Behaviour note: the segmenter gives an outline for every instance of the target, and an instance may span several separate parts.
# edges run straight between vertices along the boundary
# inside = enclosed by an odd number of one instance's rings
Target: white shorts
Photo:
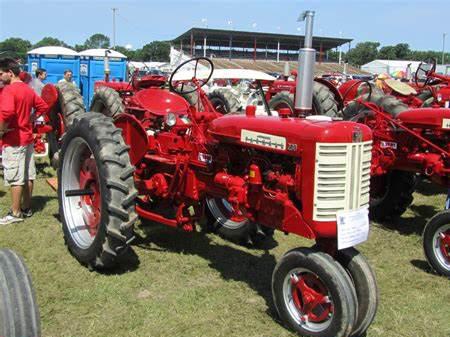
[[[26,146],[5,146],[2,150],[2,163],[4,171],[4,178],[5,186],[16,185],[24,185],[27,180],[36,180],[36,171],[34,159],[34,145],[33,143]]]

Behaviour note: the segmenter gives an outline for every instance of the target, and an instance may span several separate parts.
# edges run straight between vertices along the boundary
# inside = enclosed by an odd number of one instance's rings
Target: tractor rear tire
[[[218,234],[225,239],[236,243],[251,246],[255,245],[269,238],[273,238],[274,230],[270,228],[256,224],[246,219],[233,220],[231,217],[231,212],[229,209],[229,205],[224,199],[216,198],[207,198],[206,201],[207,225],[207,229]]]
[[[0,336],[5,337],[40,337],[41,333],[39,312],[34,290],[32,284],[30,274],[21,257],[14,252],[8,249],[0,249]]]
[[[414,173],[403,171],[395,170],[387,174],[376,178],[372,178],[371,185],[371,197],[370,202],[369,215],[373,220],[382,222],[386,220],[398,218],[403,214],[413,201],[413,195],[417,182],[417,178]],[[381,191],[381,196],[374,196],[374,191]]]
[[[274,304],[279,316],[284,324],[302,336],[326,337],[330,336],[337,337],[347,337],[351,332],[355,322],[358,305],[355,290],[350,278],[342,266],[328,254],[308,248],[298,248],[287,252],[277,264],[272,274],[272,292]]]
[[[435,215],[426,225],[423,232],[423,246],[426,258],[433,269],[439,274],[450,278],[450,242],[449,244],[450,236],[450,210],[444,210]]]
[[[95,93],[92,100],[90,111],[98,112],[106,116],[110,117],[114,119],[120,114],[124,113],[125,109],[121,98],[118,92],[111,88],[106,86],[102,86],[95,89]]]
[[[314,115],[323,115],[331,117],[342,117],[339,111],[338,106],[333,93],[324,85],[318,82],[314,82],[313,91],[313,96],[312,105]],[[295,105],[294,98],[294,94],[286,92],[280,92],[271,98],[269,102],[269,108],[272,110],[277,110],[281,108],[288,108],[292,111],[294,111]]]
[[[59,152],[61,145],[61,137],[63,136],[61,133],[60,121],[62,121],[66,130],[71,126],[76,117],[80,117],[86,112],[83,99],[77,87],[70,83],[59,83],[55,86],[58,92],[58,105],[59,109],[53,109],[50,113],[50,123],[54,130],[53,132],[47,134],[47,136],[49,147],[49,158],[53,167],[56,169],[59,161]]]
[[[77,119],[65,134],[61,151],[61,163],[58,173],[58,194],[64,238],[70,252],[80,263],[86,265],[90,268],[100,269],[111,268],[117,263],[116,258],[127,251],[129,245],[134,238],[133,227],[138,217],[135,211],[135,201],[137,194],[133,178],[134,168],[130,163],[128,151],[129,147],[124,143],[121,131],[113,123],[111,118],[94,112],[86,114],[83,118]]]
[[[224,114],[233,113],[240,111],[241,105],[238,97],[229,90],[225,88],[219,88],[208,94],[208,98],[213,106],[217,112]]]
[[[195,91],[181,94],[180,93],[176,93],[181,96],[187,101],[190,106],[197,106],[197,104],[198,102],[200,106],[200,110],[204,110],[203,109],[201,102],[199,103],[199,99],[198,90]],[[192,85],[184,85],[183,90],[186,91],[190,91],[194,89],[194,86]]]
[[[409,109],[407,105],[403,103],[393,96],[389,95],[382,94],[375,92],[373,92],[369,99],[369,94],[366,94],[361,97],[363,100],[371,102],[381,108],[395,118],[400,113]],[[367,111],[370,112],[364,105],[362,105],[355,101],[353,101],[346,106],[343,111],[343,116],[345,120],[351,120],[353,119],[362,113]]]

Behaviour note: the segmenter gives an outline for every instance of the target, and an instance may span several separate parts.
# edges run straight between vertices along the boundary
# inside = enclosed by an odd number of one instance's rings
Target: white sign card
[[[338,249],[339,250],[351,247],[367,240],[369,232],[369,223],[368,208],[364,207],[357,210],[351,211],[338,211],[336,215],[337,219],[337,227]]]

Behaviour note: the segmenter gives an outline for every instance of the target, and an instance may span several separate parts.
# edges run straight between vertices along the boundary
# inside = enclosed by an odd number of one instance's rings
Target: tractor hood
[[[299,155],[304,149],[318,142],[323,143],[350,143],[355,142],[368,141],[372,139],[371,130],[364,125],[352,122],[340,121],[332,121],[312,120],[297,118],[283,118],[272,116],[259,116],[251,117],[244,115],[227,115],[213,120],[210,125],[208,132],[215,138],[220,141],[239,144],[243,146],[257,148],[263,150],[291,155]]]
[[[401,121],[408,126],[411,127],[429,128],[436,129],[450,129],[450,109],[440,108],[439,109],[433,108],[420,108],[418,109],[413,109],[402,112],[397,115],[397,119]]]
[[[161,116],[164,116],[169,113],[182,114],[186,114],[189,109],[189,104],[184,98],[177,94],[164,89],[156,88],[147,88],[149,89],[140,90],[133,96],[132,100],[138,105],[149,111],[153,114]]]

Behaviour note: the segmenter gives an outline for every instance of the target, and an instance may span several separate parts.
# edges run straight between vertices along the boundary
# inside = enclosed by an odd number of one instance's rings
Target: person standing
[[[4,171],[4,178],[5,186],[10,186],[11,190],[12,203],[11,208],[7,215],[0,219],[0,225],[8,224],[23,221],[23,217],[28,217],[32,215],[31,206],[31,199],[33,188],[33,182],[36,177],[36,172],[34,158],[32,123],[30,116],[33,108],[35,109],[38,116],[46,112],[48,108],[47,104],[26,84],[19,79],[20,68],[17,62],[10,58],[0,59],[0,79],[5,86],[2,92],[0,111],[0,136],[2,136],[2,159]]]
[[[42,90],[45,85],[43,82],[47,77],[47,72],[46,70],[42,68],[38,68],[35,72],[35,78],[31,81],[30,85],[35,92],[40,96],[41,96]]]
[[[76,86],[76,84],[74,80],[73,79],[73,74],[72,70],[68,69],[67,68],[64,72],[64,76],[63,79],[59,80],[58,83],[70,83]]]

